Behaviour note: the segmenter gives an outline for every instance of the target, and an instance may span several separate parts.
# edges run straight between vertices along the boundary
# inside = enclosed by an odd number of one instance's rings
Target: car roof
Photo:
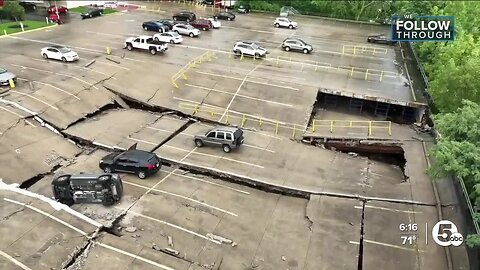
[[[241,129],[234,127],[224,126],[221,126],[213,128],[209,131],[221,131],[234,132],[238,130],[242,130]]]
[[[122,153],[124,154],[120,155],[126,157],[130,158],[134,158],[138,159],[149,158],[153,157],[156,154],[149,152],[145,151],[136,149],[131,149],[133,150],[128,150]]]
[[[141,38],[145,39],[152,38],[151,36],[147,35],[141,35],[136,38]]]
[[[283,41],[293,40],[297,41],[306,42],[302,40],[303,39],[297,38],[287,38]]]
[[[66,47],[58,45],[50,45],[52,46],[48,46],[48,48],[56,48],[57,49],[66,48]]]

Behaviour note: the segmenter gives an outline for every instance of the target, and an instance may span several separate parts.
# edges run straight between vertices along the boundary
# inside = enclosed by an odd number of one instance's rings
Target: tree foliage
[[[16,21],[20,21],[25,19],[25,10],[18,2],[14,1],[5,1],[2,10],[3,10],[2,13],[3,13],[14,19]]]

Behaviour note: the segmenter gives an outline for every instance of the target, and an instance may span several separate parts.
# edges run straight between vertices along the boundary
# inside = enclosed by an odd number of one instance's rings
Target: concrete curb
[[[53,24],[55,25],[51,25],[39,28],[28,30],[22,32],[18,32],[10,34],[5,35],[2,33],[0,33],[1,34],[0,39],[3,38],[10,36],[13,36],[21,34],[43,30],[51,28],[56,27],[59,25],[57,24]]]

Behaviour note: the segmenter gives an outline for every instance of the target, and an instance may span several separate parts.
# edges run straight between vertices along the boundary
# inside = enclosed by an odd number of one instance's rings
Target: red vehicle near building
[[[49,20],[54,23],[61,24],[62,24],[62,21],[60,16],[56,13],[50,13],[49,16]]]
[[[53,5],[51,6],[47,9],[47,10],[49,14],[56,13],[62,14],[64,13],[68,13],[68,8],[63,6],[57,6]]]

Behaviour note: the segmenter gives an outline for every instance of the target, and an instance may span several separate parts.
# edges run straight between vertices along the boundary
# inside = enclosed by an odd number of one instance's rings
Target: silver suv
[[[302,40],[297,38],[288,38],[284,40],[282,44],[282,48],[286,51],[300,51],[304,53],[305,54],[312,52],[313,48],[312,46],[306,43]]]
[[[257,58],[264,57],[268,52],[266,49],[260,46],[253,42],[244,41],[240,41],[235,43],[233,50],[236,56],[245,55],[251,56]]]
[[[195,145],[198,147],[201,147],[205,145],[217,146],[221,146],[224,152],[227,153],[231,152],[231,150],[238,148],[244,141],[243,132],[241,129],[233,127],[217,127],[210,130],[203,135],[196,135],[194,138]]]

